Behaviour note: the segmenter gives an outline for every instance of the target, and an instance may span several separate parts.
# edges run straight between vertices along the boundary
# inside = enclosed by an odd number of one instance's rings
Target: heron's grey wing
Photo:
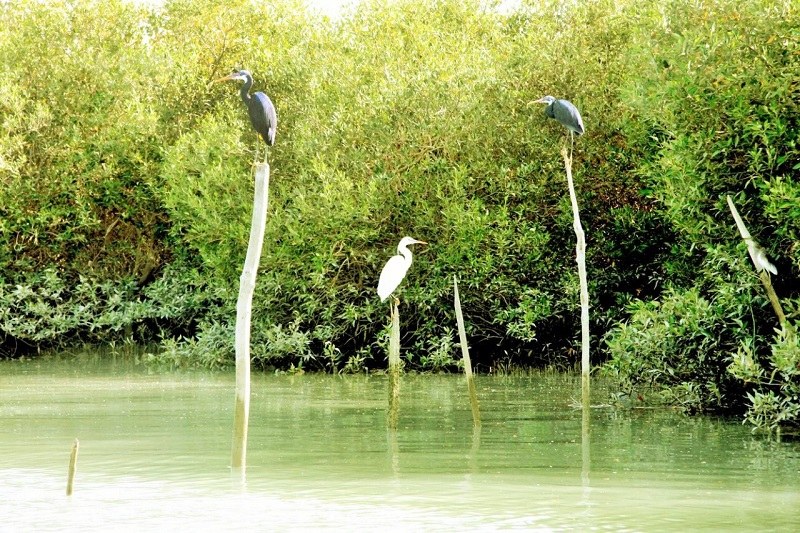
[[[267,100],[267,114],[269,121],[269,142],[270,146],[274,145],[276,134],[278,121],[277,116],[276,109],[272,102],[269,98],[265,96]]]
[[[566,100],[558,100],[552,104],[554,117],[556,120],[577,134],[580,135],[584,133],[584,127],[581,115],[576,107],[570,102]]]
[[[253,102],[250,111],[250,116],[253,126],[267,144],[271,146],[274,144],[277,124],[277,117],[275,108],[271,100],[262,92],[257,92],[252,96]]]

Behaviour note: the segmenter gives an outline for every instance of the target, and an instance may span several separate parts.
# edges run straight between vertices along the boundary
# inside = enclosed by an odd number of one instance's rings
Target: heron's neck
[[[250,100],[249,90],[251,89],[253,83],[252,79],[247,79],[242,85],[240,89],[240,94],[243,101],[246,102]]]

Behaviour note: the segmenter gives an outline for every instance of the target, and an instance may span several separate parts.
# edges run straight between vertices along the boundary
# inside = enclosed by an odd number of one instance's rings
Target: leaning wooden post
[[[741,236],[747,245],[750,257],[755,267],[764,286],[769,299],[781,325],[785,323],[786,318],[781,306],[780,302],[772,286],[769,274],[766,269],[767,265],[774,270],[774,266],[769,263],[763,250],[752,237],[747,229],[729,194],[726,198],[731,212]]]
[[[389,371],[390,383],[389,402],[388,425],[391,430],[397,429],[399,413],[399,397],[401,365],[400,356],[400,338],[399,315],[399,304],[396,299],[391,306],[391,325],[389,347]]]
[[[267,162],[256,164],[254,201],[250,235],[247,253],[240,281],[240,288],[237,303],[237,314],[235,335],[236,381],[233,440],[231,466],[235,469],[245,470],[250,396],[250,334],[253,294],[262,248],[267,216],[269,179],[270,168]]]
[[[589,323],[589,307],[588,284],[585,260],[585,235],[581,224],[578,205],[572,175],[572,157],[568,153],[565,145],[561,151],[564,160],[572,209],[574,217],[573,227],[576,235],[576,255],[580,284],[581,322],[582,327],[581,346],[582,350],[581,365],[582,401],[584,408],[588,407],[590,390],[589,379],[590,366],[589,349],[590,344]]]
[[[71,496],[73,492],[74,477],[75,477],[78,454],[79,446],[79,440],[76,438],[74,441],[71,451],[68,470],[68,477],[66,491],[66,496]]]
[[[474,426],[480,426],[480,413],[473,373],[472,371],[471,360],[468,348],[463,316],[461,306],[456,275],[453,276],[454,286],[454,305],[461,349],[468,389],[473,418],[473,422]]]

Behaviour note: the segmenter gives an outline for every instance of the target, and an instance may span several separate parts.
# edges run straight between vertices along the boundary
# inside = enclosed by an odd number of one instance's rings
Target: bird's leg
[[[571,129],[570,132],[570,165],[572,162],[572,157],[574,142],[574,133]]]

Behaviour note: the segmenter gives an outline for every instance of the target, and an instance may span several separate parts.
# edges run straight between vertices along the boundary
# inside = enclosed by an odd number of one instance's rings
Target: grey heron
[[[243,102],[246,105],[251,124],[254,129],[261,137],[268,146],[274,146],[277,123],[277,116],[275,108],[272,102],[268,96],[262,92],[256,92],[250,96],[249,92],[253,84],[253,78],[250,72],[246,70],[240,70],[222,78],[215,80],[215,82],[234,80],[243,82],[240,89],[240,95]]]

